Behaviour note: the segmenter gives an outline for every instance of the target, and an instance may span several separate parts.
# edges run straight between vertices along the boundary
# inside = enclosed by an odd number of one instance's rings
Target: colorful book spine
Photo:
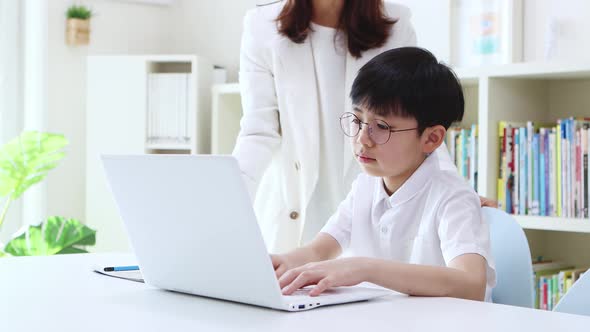
[[[546,129],[544,137],[544,143],[545,151],[544,162],[545,166],[543,175],[545,179],[545,185],[542,190],[544,190],[544,197],[545,201],[544,216],[550,216],[550,209],[551,205],[550,196],[550,192],[552,188],[550,178],[551,171],[550,166],[550,149],[549,144],[550,142],[549,137],[550,133],[550,129]]]
[[[519,179],[519,193],[520,199],[519,214],[524,215],[526,214],[528,201],[527,194],[527,180],[528,176],[527,171],[527,132],[526,128],[522,127],[519,130],[519,169],[520,174]]]
[[[498,207],[500,210],[507,211],[505,201],[506,176],[505,163],[506,165],[505,132],[506,122],[500,121],[498,125],[498,133],[499,161],[498,174],[497,191]]]
[[[540,169],[540,163],[539,159],[540,155],[539,150],[539,134],[534,134],[533,137],[533,193],[532,191],[533,196],[533,200],[531,208],[531,215],[538,216],[540,211],[539,210],[540,202],[539,197],[540,199],[540,185],[539,181]]]
[[[568,179],[568,172],[567,165],[566,161],[568,157],[567,136],[567,132],[566,128],[567,126],[567,122],[565,119],[561,121],[561,151],[562,177],[562,207],[563,217],[569,217],[569,210]]]
[[[529,121],[526,126],[527,130],[527,214],[532,215],[533,197],[533,182],[534,177],[533,170],[533,157],[534,159],[533,150],[533,146],[534,126],[533,122]]]
[[[589,132],[590,124],[584,124],[582,131],[583,156],[583,170],[584,178],[583,176],[584,196],[584,213],[583,218],[589,218],[589,201],[588,203],[589,196],[588,194],[589,190],[590,182],[588,170],[588,154],[590,147],[590,141],[589,143],[590,137]]]
[[[549,170],[550,180],[549,197],[549,216],[557,216],[557,211],[556,207],[557,205],[557,174],[556,143],[556,136],[555,127],[550,129],[549,138]]]
[[[507,124],[505,129],[506,159],[506,187],[505,191],[506,205],[506,213],[513,213],[513,204],[514,182],[513,170],[514,170],[513,158],[514,154],[513,135],[513,129],[511,124]]]
[[[582,142],[582,132],[576,128],[576,134],[575,138],[576,142],[575,173],[576,184],[575,193],[575,207],[576,217],[579,218],[584,215],[582,204]]]
[[[541,128],[539,135],[539,197],[539,203],[540,208],[539,211],[539,215],[545,216],[546,206],[546,199],[545,190],[546,186],[545,175],[546,170],[545,167],[546,152],[545,141],[546,132],[545,128]]]
[[[512,162],[514,166],[513,177],[514,177],[513,188],[513,203],[512,201],[513,209],[513,213],[518,214],[520,210],[520,204],[522,204],[520,200],[520,132],[519,128],[514,128],[514,158]]]
[[[478,126],[474,124],[471,126],[470,135],[471,139],[470,140],[470,167],[469,176],[470,182],[473,188],[477,191],[478,169]]]
[[[575,169],[576,147],[575,137],[574,132],[574,121],[571,117],[568,121],[568,127],[567,134],[569,154],[568,163],[568,171],[569,201],[569,214],[570,218],[576,217],[575,194],[576,176]]]
[[[467,173],[468,165],[468,135],[467,130],[463,129],[461,131],[461,148],[462,158],[461,169],[461,173],[464,178],[468,178],[468,171]]]
[[[561,120],[557,120],[557,126],[555,127],[556,131],[555,138],[555,145],[556,155],[555,157],[557,164],[557,216],[559,217],[563,216],[563,209],[562,211],[563,203],[561,194],[562,192],[563,177],[561,169],[562,162],[561,159]]]

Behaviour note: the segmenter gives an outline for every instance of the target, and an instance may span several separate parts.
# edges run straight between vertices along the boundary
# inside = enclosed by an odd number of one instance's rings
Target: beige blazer
[[[278,34],[275,20],[285,2],[281,2],[249,10],[245,16],[241,48],[239,77],[243,111],[240,131],[233,154],[238,161],[252,198],[266,244],[271,252],[284,252],[300,245],[301,235],[306,222],[306,209],[317,182],[319,170],[319,111],[317,83],[309,38],[303,44],[297,44]],[[410,21],[410,12],[408,8],[396,4],[386,3],[386,9],[390,17],[398,19],[387,42],[383,47],[364,52],[361,58],[357,59],[348,54],[346,61],[345,103],[350,112],[351,104],[348,96],[355,76],[361,66],[383,51],[404,46],[415,46],[416,36]],[[345,141],[344,176],[353,161],[351,147],[346,137],[342,135]]]

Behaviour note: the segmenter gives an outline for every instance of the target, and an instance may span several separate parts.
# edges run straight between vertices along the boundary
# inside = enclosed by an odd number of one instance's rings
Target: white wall
[[[547,38],[547,24],[553,19],[559,23],[557,50],[549,60],[562,61],[584,61],[590,57],[590,44],[585,42],[590,34],[590,1],[584,0],[523,0],[523,33],[524,37],[523,50],[523,60],[530,62],[547,60],[545,53],[545,45]],[[418,36],[418,45],[430,49],[438,57],[446,62],[450,57],[450,39],[449,19],[451,0],[385,0],[401,3],[409,7],[413,13],[413,22]]]
[[[256,3],[265,3],[270,1],[260,0],[221,0],[209,1],[177,0],[179,3],[174,12],[175,22],[173,39],[174,51],[181,53],[194,53],[210,59],[214,64],[224,66],[228,71],[228,82],[237,82],[237,72],[239,64],[239,51],[243,17],[247,10],[255,7]]]
[[[587,42],[590,34],[590,1],[584,0],[524,0],[525,19],[524,24],[524,33],[525,37],[524,46],[524,56],[527,61],[542,61],[546,59],[545,44],[547,37],[547,26],[552,19],[558,23],[558,33],[557,50],[551,55],[549,59],[564,61],[586,61],[590,56],[590,43]]]
[[[65,44],[65,13],[68,6],[72,4],[72,0],[50,0],[48,8],[49,21],[48,38],[48,93],[49,97],[48,104],[47,130],[51,132],[63,133],[70,142],[66,157],[59,166],[48,175],[47,182],[48,199],[47,204],[48,215],[57,215],[84,220],[85,190],[85,117],[86,56],[92,54],[107,54],[164,53],[169,51],[172,47],[169,41],[173,8],[132,4],[113,1],[95,0],[82,2],[92,8],[96,15],[91,21],[91,40],[89,46],[69,46]]]

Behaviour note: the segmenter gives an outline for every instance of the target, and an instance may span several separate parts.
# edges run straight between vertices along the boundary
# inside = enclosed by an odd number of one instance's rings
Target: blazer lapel
[[[281,112],[281,116],[287,116],[293,129],[294,147],[297,152],[297,157],[301,159],[302,172],[304,172],[304,196],[308,201],[317,182],[319,171],[319,106],[316,73],[310,38],[307,38],[302,44],[296,44],[283,37],[280,42],[278,57],[284,77],[281,81],[284,85],[281,89],[286,96],[288,112]]]

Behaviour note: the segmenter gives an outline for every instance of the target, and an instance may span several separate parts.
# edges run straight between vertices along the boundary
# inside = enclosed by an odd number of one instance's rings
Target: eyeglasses
[[[385,121],[377,119],[372,120],[367,123],[361,121],[355,114],[346,111],[340,118],[340,125],[345,135],[351,137],[356,137],[364,126],[368,126],[368,134],[372,141],[377,144],[384,144],[388,142],[392,133],[419,129],[417,128],[400,129],[398,130],[392,129]]]

